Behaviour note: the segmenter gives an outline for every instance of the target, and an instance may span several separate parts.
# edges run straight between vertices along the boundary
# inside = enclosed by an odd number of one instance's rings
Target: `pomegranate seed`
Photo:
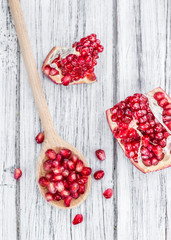
[[[158,101],[158,105],[163,108],[165,106],[168,104],[168,100],[164,98],[165,99],[160,99],[162,100]]]
[[[62,149],[61,148],[60,153],[62,156],[63,157],[67,159],[71,156],[71,150],[67,149]]]
[[[54,175],[51,180],[52,182],[61,181],[63,179],[63,175],[59,174],[58,175]]]
[[[100,161],[103,161],[107,158],[106,157],[104,150],[100,149],[98,151],[97,149],[95,153],[97,157]]]
[[[68,190],[64,189],[64,190],[60,192],[60,194],[62,198],[63,199],[64,199],[70,195],[70,192]]]
[[[99,180],[103,178],[104,176],[104,171],[103,170],[99,170],[94,173],[94,178],[97,180]]]
[[[171,130],[171,122],[167,122],[165,123],[169,130]]]
[[[111,198],[113,195],[113,189],[109,188],[105,190],[103,194],[103,196],[107,199]]]
[[[163,116],[166,115],[171,117],[171,109],[165,109],[162,114]]]
[[[68,163],[68,168],[70,171],[75,170],[75,164],[70,160],[68,160],[67,165]]]
[[[164,106],[164,108],[165,110],[170,109],[171,109],[171,103],[170,103]]]
[[[76,167],[76,171],[78,172],[82,172],[84,164],[83,163],[81,160],[77,160]]]
[[[40,178],[39,179],[39,184],[43,187],[49,186],[48,185],[49,181],[48,180],[46,177],[42,177]]]
[[[64,199],[64,203],[66,207],[69,207],[71,202],[72,198],[73,197],[69,196]]]
[[[74,173],[70,173],[68,177],[67,176],[67,181],[71,183],[75,181],[76,179],[76,174]]]
[[[48,158],[52,160],[55,160],[56,158],[56,152],[52,149],[48,149],[45,153]]]
[[[49,74],[49,75],[54,76],[59,74],[59,71],[54,68],[52,68]]]
[[[43,73],[47,76],[49,76],[51,69],[52,68],[48,65],[44,68]]]
[[[44,140],[44,133],[42,132],[40,132],[36,137],[35,139],[38,144],[41,144]]]
[[[72,79],[70,75],[68,75],[64,76],[61,80],[61,81],[64,86],[68,86]]]
[[[77,191],[76,193],[71,194],[72,198],[77,199],[78,199],[79,195]]]
[[[53,164],[52,160],[49,159],[47,160],[43,163],[44,168],[46,171],[50,171],[52,169],[53,165]]]
[[[86,184],[88,181],[88,177],[84,176],[82,177],[81,178],[77,180],[78,184]]]
[[[85,192],[85,185],[80,184],[79,186],[78,193],[80,194],[84,194]]]
[[[53,171],[50,172],[45,175],[45,177],[49,180],[51,180],[52,179],[54,175]]]
[[[79,158],[75,155],[73,155],[70,160],[76,164],[78,159]]]
[[[55,195],[53,196],[55,201],[60,201],[62,198],[59,194],[55,193],[57,194],[53,194]]]
[[[144,165],[148,167],[152,165],[151,160],[149,159],[145,159],[147,160],[143,160]]]
[[[55,200],[53,198],[53,194],[52,194],[48,192],[48,193],[45,194],[45,197],[48,202],[51,201]]]
[[[52,161],[52,167],[54,168],[58,168],[60,165],[60,161],[56,159]]]
[[[56,193],[57,189],[56,190],[56,186],[54,182],[49,182],[47,187],[49,192],[53,194]]]
[[[61,181],[54,183],[55,188],[58,192],[62,192],[64,189],[64,185],[62,181]]]
[[[158,101],[164,98],[165,98],[165,97],[164,93],[160,92],[156,92],[154,95],[154,99]]]
[[[63,176],[66,177],[69,175],[69,172],[66,168],[62,173]]]
[[[88,176],[91,174],[92,170],[92,169],[88,167],[84,167],[81,173],[83,174],[81,175]]]
[[[17,168],[16,168],[14,172],[14,177],[16,180],[20,179],[21,175],[22,177],[22,173],[21,169]]]
[[[73,220],[72,222],[74,226],[75,225],[82,223],[83,219],[83,218],[82,214],[77,214]]]
[[[64,188],[68,190],[69,189],[69,185],[66,180],[63,181],[64,187]]]
[[[151,161],[152,165],[154,165],[154,166],[158,164],[159,161],[155,158],[152,158]]]
[[[58,153],[56,156],[56,160],[59,161],[63,160],[62,159],[62,155]]]
[[[56,175],[62,173],[64,171],[64,167],[63,166],[59,166],[61,167],[55,168],[52,169],[54,174]]]
[[[74,182],[74,183],[70,185],[70,192],[72,193],[76,193],[78,191],[79,187],[78,183]]]

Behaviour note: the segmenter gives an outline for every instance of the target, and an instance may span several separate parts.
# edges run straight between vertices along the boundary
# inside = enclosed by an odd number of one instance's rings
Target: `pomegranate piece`
[[[84,167],[81,173],[81,174],[85,176],[89,176],[91,174],[92,170],[90,167]]]
[[[69,196],[64,199],[64,203],[66,207],[69,207],[71,202],[72,198],[73,197]]]
[[[109,188],[105,190],[103,194],[103,196],[107,199],[111,198],[113,194],[113,189]]]
[[[95,153],[97,157],[100,161],[103,161],[107,158],[106,157],[104,150],[100,149],[98,151],[97,149]]]
[[[103,170],[99,170],[94,173],[94,178],[97,180],[99,180],[103,178],[104,176],[104,171]]]
[[[54,199],[53,194],[48,192],[48,193],[45,194],[45,197],[48,202],[51,201],[55,200]]]
[[[35,139],[37,143],[37,144],[41,144],[44,140],[44,132],[40,132],[36,137]]]
[[[46,177],[43,177],[39,178],[39,184],[43,187],[47,187],[49,182],[47,178]]]
[[[14,170],[14,178],[17,180],[21,178],[22,174],[22,173],[21,169],[17,168]]]
[[[51,160],[55,160],[56,158],[56,152],[52,149],[48,149],[45,153],[47,157]]]
[[[63,157],[67,159],[71,156],[71,150],[67,149],[62,149],[61,148],[60,153],[62,156]]]
[[[74,226],[75,225],[76,225],[82,222],[83,221],[83,217],[82,214],[77,214],[73,220],[72,222]]]
[[[157,88],[146,94],[135,94],[129,97],[117,104],[113,108],[106,110],[107,119],[114,136],[120,144],[126,155],[136,167],[144,173],[160,170],[165,168],[171,166],[171,158],[170,153],[171,149],[171,145],[169,141],[171,133],[171,100],[165,92],[161,88]]]
[[[91,83],[96,81],[96,76],[94,72],[94,68],[97,64],[97,60],[99,53],[103,52],[103,47],[100,43],[100,40],[97,39],[96,34],[92,34],[82,39],[81,38],[80,42],[75,42],[72,46],[72,48],[60,48],[54,47],[50,52],[44,62],[42,69],[43,73],[51,79],[54,83],[58,84],[62,84],[67,87],[69,84]]]

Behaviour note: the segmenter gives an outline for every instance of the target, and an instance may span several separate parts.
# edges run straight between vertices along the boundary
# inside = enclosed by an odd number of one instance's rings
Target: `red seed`
[[[154,166],[158,164],[159,162],[156,158],[152,158],[151,161],[152,165],[154,165]]]
[[[60,161],[56,159],[52,161],[52,167],[54,168],[58,168],[60,165]]]
[[[100,149],[98,151],[97,149],[95,153],[97,157],[100,161],[103,161],[107,158],[106,157],[104,150]]]
[[[53,194],[55,195],[53,196],[55,201],[60,201],[62,198],[59,194],[55,193],[57,194]]]
[[[84,164],[83,161],[79,160],[77,160],[76,167],[76,171],[78,172],[82,172]]]
[[[99,180],[103,178],[104,176],[104,171],[103,170],[99,170],[94,173],[94,178],[97,180]]]
[[[68,190],[64,189],[64,190],[60,192],[60,194],[62,198],[63,199],[64,199],[70,195],[70,192]]]
[[[71,202],[72,198],[73,197],[69,196],[64,199],[64,203],[66,207],[69,207]]]
[[[52,68],[48,65],[44,68],[43,73],[47,76],[49,76],[51,69]]]
[[[60,153],[62,156],[63,157],[67,159],[71,156],[71,150],[67,149],[62,149],[61,148]]]
[[[64,167],[62,166],[61,166],[57,168],[53,168],[53,173],[56,175],[62,173],[64,171]]]
[[[63,160],[62,159],[62,155],[58,153],[56,156],[56,160],[59,161]]]
[[[55,188],[58,192],[62,192],[64,189],[64,185],[62,181],[61,181],[54,183],[55,187]]]
[[[61,81],[64,86],[68,86],[72,79],[70,75],[68,75],[64,76],[61,80]]]
[[[73,220],[72,222],[74,226],[75,225],[76,225],[82,222],[83,221],[83,217],[82,214],[77,214]]]
[[[113,189],[109,188],[105,190],[103,194],[103,196],[107,199],[111,198],[113,194]]]
[[[56,186],[54,182],[49,182],[48,186],[47,187],[49,192],[53,194],[56,193],[57,189],[56,190]]]
[[[85,185],[80,184],[79,186],[78,193],[80,194],[84,194],[85,190]]]
[[[51,180],[54,175],[53,171],[50,172],[45,175],[45,177],[49,180]]]
[[[78,183],[74,182],[74,183],[70,185],[70,192],[72,193],[76,193],[78,191],[79,187]]]
[[[154,99],[158,101],[164,98],[165,98],[165,96],[163,92],[156,92],[154,95]]]
[[[71,194],[72,198],[77,199],[78,199],[79,195],[77,191],[76,193]]]
[[[62,173],[62,174],[64,177],[68,177],[69,173],[69,172],[66,168]]]
[[[144,165],[148,167],[152,165],[151,160],[149,159],[145,159],[147,160],[143,160]]]
[[[40,132],[36,137],[35,139],[37,143],[37,144],[41,144],[44,140],[44,132]]]
[[[49,75],[54,76],[59,74],[59,71],[57,69],[53,68],[52,68],[49,74]]]
[[[47,160],[43,163],[44,168],[46,171],[50,171],[53,167],[53,163],[52,160],[49,159]]]
[[[48,149],[45,153],[48,158],[52,160],[55,160],[56,158],[56,152],[52,149]]]
[[[79,160],[77,156],[75,155],[73,155],[70,160],[76,164],[77,162],[77,160]]]
[[[83,174],[81,175],[88,176],[91,174],[92,170],[92,169],[88,167],[84,167],[81,173]]]
[[[70,182],[71,183],[75,181],[76,179],[76,174],[74,173],[70,173],[68,177],[67,178],[67,182]]]
[[[48,202],[51,201],[55,200],[53,198],[53,194],[52,194],[48,192],[48,193],[45,194],[45,197]]]
[[[46,177],[42,177],[40,178],[39,179],[39,184],[43,187],[49,186],[48,185],[49,181],[48,180]]]
[[[17,181],[22,175],[22,173],[21,169],[17,168],[14,170],[14,177]]]
[[[53,182],[61,181],[63,179],[63,175],[59,174],[58,175],[54,175],[51,179],[52,183]]]
[[[68,165],[68,169],[71,171],[75,170],[75,164],[70,160],[68,160],[67,165]]]
[[[158,105],[162,107],[162,108],[168,104],[168,100],[164,98],[163,100],[162,98],[159,102],[158,100]]]

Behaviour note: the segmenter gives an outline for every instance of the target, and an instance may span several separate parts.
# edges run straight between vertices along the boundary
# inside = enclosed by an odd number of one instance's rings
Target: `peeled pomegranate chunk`
[[[157,88],[146,94],[139,94],[137,93],[132,96],[127,97],[124,101],[122,101],[117,104],[112,108],[106,111],[107,119],[112,132],[114,136],[120,144],[126,155],[136,167],[144,173],[156,171],[166,168],[171,166],[171,100],[165,92],[165,91],[160,88]]]
[[[100,40],[96,38],[96,34],[92,34],[88,36],[83,38],[79,42],[75,42],[72,46],[72,48],[60,48],[54,47],[50,52],[46,58],[43,65],[42,69],[43,73],[51,79],[54,83],[58,84],[62,84],[66,86],[70,84],[91,83],[96,81],[96,76],[94,72],[94,68],[97,63],[98,55],[103,51],[103,47],[100,43]]]

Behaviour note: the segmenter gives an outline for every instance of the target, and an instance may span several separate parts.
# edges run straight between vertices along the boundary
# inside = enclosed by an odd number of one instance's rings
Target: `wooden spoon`
[[[45,160],[45,151],[50,148],[56,150],[54,151],[59,152],[60,148],[66,148],[71,150],[73,154],[77,155],[79,159],[81,159],[87,167],[87,162],[83,156],[76,148],[65,141],[57,134],[54,128],[53,124],[48,107],[46,101],[38,72],[35,61],[32,51],[28,35],[26,29],[19,0],[9,0],[10,7],[14,21],[18,37],[26,68],[29,78],[33,94],[39,114],[43,127],[45,135],[45,140],[40,154],[38,159],[37,166],[37,180],[42,176],[43,176],[45,172],[43,168],[43,163]],[[91,177],[89,176],[87,185],[85,193],[78,198],[71,201],[71,206],[67,208],[73,208],[81,204],[87,197],[90,189],[91,183]],[[51,201],[50,204],[56,207],[61,208],[65,208],[63,201]],[[45,194],[47,190],[39,186],[40,192],[45,199]]]

